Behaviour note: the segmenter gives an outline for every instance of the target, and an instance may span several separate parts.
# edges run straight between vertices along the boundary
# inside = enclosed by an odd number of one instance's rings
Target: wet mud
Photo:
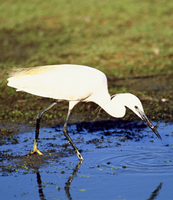
[[[76,155],[74,151],[71,147],[67,142],[62,132],[62,126],[53,126],[50,131],[45,128],[45,130],[41,130],[39,143],[40,143],[41,147],[45,145],[41,142],[44,142],[48,146],[43,147],[42,149],[44,156],[39,156],[38,154],[28,155],[30,150],[32,150],[33,141],[34,137],[34,129],[32,129],[32,133],[28,134],[24,133],[20,133],[16,134],[10,132],[8,136],[1,138],[0,144],[1,148],[0,156],[1,160],[1,169],[2,175],[8,174],[8,172],[14,172],[20,169],[25,169],[29,170],[36,169],[40,167],[49,165],[49,161],[53,162],[59,162],[62,158]],[[99,149],[113,147],[118,147],[129,141],[138,142],[142,141],[146,136],[150,142],[154,142],[154,139],[157,139],[154,134],[144,134],[143,131],[145,129],[150,129],[142,122],[138,123],[118,120],[110,120],[108,121],[88,122],[84,122],[76,124],[71,124],[68,129],[71,136],[75,142],[76,145],[84,143],[87,146],[93,145],[95,149]],[[115,142],[114,143],[107,138],[115,137]],[[24,129],[19,126],[18,131]],[[79,149],[81,153],[85,150]],[[88,137],[85,142],[84,137]],[[15,153],[14,146],[17,150]],[[77,138],[73,137],[77,134]],[[164,146],[169,146],[169,143]],[[57,141],[57,137],[60,139]],[[157,124],[155,126],[157,129]],[[57,132],[59,134],[54,134]]]

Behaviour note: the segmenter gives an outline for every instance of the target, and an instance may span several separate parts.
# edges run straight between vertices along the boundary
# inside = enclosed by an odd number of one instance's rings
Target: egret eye
[[[135,109],[138,109],[138,106],[135,106]]]

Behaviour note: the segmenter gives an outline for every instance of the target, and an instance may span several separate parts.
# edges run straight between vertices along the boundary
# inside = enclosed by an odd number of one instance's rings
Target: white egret
[[[116,118],[121,118],[125,115],[126,107],[130,109],[150,127],[160,140],[161,137],[155,128],[145,115],[141,101],[134,95],[129,93],[115,94],[112,99],[108,91],[108,87],[106,75],[97,69],[86,66],[66,64],[62,65],[55,65],[35,67],[36,68],[18,69],[13,71],[10,78],[8,78],[8,86],[12,87],[17,89],[17,91],[22,91],[39,96],[51,98],[55,99],[55,102],[48,107],[42,111],[37,115],[36,127],[34,144],[32,153],[36,152],[41,155],[43,154],[38,150],[37,146],[39,133],[40,121],[44,113],[58,103],[58,101],[65,100],[69,101],[69,107],[67,117],[64,124],[63,128],[63,132],[65,136],[71,145],[74,149],[79,159],[83,160],[82,156],[79,152],[72,140],[68,134],[67,129],[67,124],[72,110],[77,103],[82,102],[95,102],[110,115]]]

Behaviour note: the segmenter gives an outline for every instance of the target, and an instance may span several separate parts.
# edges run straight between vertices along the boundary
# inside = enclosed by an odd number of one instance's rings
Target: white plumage
[[[65,124],[63,130],[65,135],[77,153],[79,159],[83,159],[81,155],[78,151],[70,137],[68,136],[67,129],[67,124],[71,111],[76,104],[81,101],[88,102],[94,102],[104,109],[107,113],[114,117],[122,117],[125,115],[126,107],[130,109],[138,116],[143,120],[144,120],[160,139],[162,139],[154,127],[149,121],[146,116],[144,112],[142,104],[138,98],[135,95],[128,93],[114,95],[112,100],[108,91],[107,79],[104,73],[94,68],[78,65],[74,65],[66,64],[64,65],[56,65],[44,66],[26,69],[19,69],[13,72],[11,77],[8,80],[8,86],[13,87],[17,89],[17,91],[22,91],[39,96],[45,97],[52,98],[56,100],[65,100],[69,101],[69,110]],[[35,142],[34,143],[34,152],[36,151],[41,154],[37,148],[37,142],[39,131],[38,132],[39,123],[37,122]],[[37,121],[41,119],[43,113],[49,109],[57,103],[57,101],[46,109],[38,114]]]
[[[39,96],[47,97],[56,99],[71,100],[79,100],[84,99],[94,93],[101,88],[105,87],[105,91],[107,86],[106,76],[101,72],[93,68],[77,66],[78,65],[54,65],[50,66],[37,67],[29,69],[24,69],[12,77],[7,80],[9,81],[8,86],[17,88],[18,91],[23,91]]]

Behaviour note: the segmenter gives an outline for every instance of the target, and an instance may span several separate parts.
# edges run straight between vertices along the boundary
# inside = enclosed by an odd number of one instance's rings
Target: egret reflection
[[[76,176],[79,169],[83,161],[79,160],[76,166],[73,170],[67,181],[68,182],[65,182],[64,190],[68,199],[68,200],[72,200],[73,199],[70,193],[70,187],[72,182],[74,178],[74,176]],[[38,187],[38,191],[40,199],[41,200],[46,200],[44,193],[44,190],[42,182],[40,173],[38,169],[37,168],[36,174]],[[162,181],[157,187],[151,194],[149,198],[146,200],[152,200],[156,199],[159,194],[159,193],[162,188],[162,183],[163,185]]]
[[[72,200],[72,198],[70,192],[70,186],[72,181],[76,175],[83,161],[81,160],[79,160],[76,166],[68,179],[68,180],[65,184],[64,189],[68,199],[71,200]],[[36,175],[38,187],[38,191],[40,199],[41,200],[46,200],[43,189],[43,186],[40,173],[38,168],[36,171]]]
[[[160,190],[161,190],[163,182],[162,184],[162,181],[152,193],[150,197],[151,198],[146,199],[149,200],[154,200],[158,195]]]

